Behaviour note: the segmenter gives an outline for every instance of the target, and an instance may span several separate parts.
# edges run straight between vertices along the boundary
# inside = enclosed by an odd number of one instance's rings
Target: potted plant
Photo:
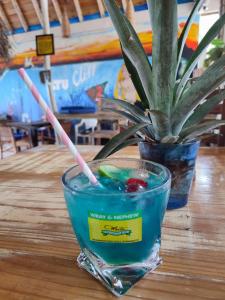
[[[138,142],[141,158],[155,161],[166,165],[172,173],[172,188],[168,208],[175,208],[184,206],[187,202],[188,195],[192,180],[196,157],[199,146],[199,140],[211,130],[225,123],[223,120],[208,120],[204,118],[212,109],[216,105],[225,98],[225,91],[208,97],[225,79],[225,54],[216,61],[194,82],[190,84],[190,77],[203,51],[217,35],[225,23],[225,14],[212,26],[190,58],[182,74],[178,72],[186,39],[194,17],[202,5],[202,0],[196,1],[181,34],[178,39],[177,8],[177,0],[147,0],[151,19],[153,36],[152,57],[152,64],[150,63],[137,34],[127,18],[121,11],[114,0],[105,0],[105,4],[115,28],[119,36],[124,61],[133,83],[141,100],[141,108],[119,99],[104,99],[119,105],[120,110],[111,109],[127,118],[134,124],[126,130],[112,138],[97,155],[95,159],[104,158],[124,147]]]

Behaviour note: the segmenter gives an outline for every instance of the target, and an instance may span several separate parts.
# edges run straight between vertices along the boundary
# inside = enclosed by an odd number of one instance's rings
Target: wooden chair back
[[[3,158],[3,153],[4,151],[8,151],[13,150],[13,152],[16,152],[16,145],[12,130],[10,127],[2,126],[0,126],[0,143],[1,159]]]
[[[207,146],[214,145],[218,146],[223,147],[225,146],[225,126],[220,126],[219,128],[215,130],[216,134],[213,136],[203,140],[202,142],[202,146]],[[217,119],[221,119],[225,120],[225,98],[224,101],[223,101],[219,104],[208,114],[207,118]]]

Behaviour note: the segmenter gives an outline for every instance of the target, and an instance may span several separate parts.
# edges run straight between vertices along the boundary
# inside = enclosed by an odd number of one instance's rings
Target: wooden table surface
[[[14,127],[24,129],[36,129],[42,127],[48,126],[51,124],[47,121],[45,121],[39,120],[41,121],[25,122],[11,122],[13,121],[7,122],[7,126],[12,127]]]
[[[71,228],[63,196],[60,177],[64,170],[73,163],[73,159],[63,146],[48,146],[35,148],[27,152],[23,152],[9,158],[0,161],[0,300],[62,299],[75,300],[116,299],[101,284],[84,271],[79,269],[75,263],[79,248]],[[188,206],[182,209],[167,212],[163,229],[161,254],[164,262],[156,271],[143,279],[123,297],[127,300],[148,299],[190,300],[201,299],[225,299],[225,152],[225,148],[200,149],[200,154],[197,161],[196,177],[193,186]],[[91,159],[99,149],[97,146],[80,146],[80,150],[86,159]],[[127,157],[138,157],[137,147],[130,147],[120,152],[120,156]]]
[[[124,118],[124,117],[113,112],[105,111],[97,111],[96,113],[78,114],[79,113],[65,114],[57,113],[55,114],[58,120],[63,120],[80,119],[92,119],[92,118],[100,120],[115,121],[123,120]]]

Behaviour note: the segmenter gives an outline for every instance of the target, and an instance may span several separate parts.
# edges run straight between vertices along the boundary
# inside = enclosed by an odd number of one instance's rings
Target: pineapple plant
[[[135,30],[129,21],[117,5],[115,0],[104,0],[107,9],[120,40],[122,52],[125,64],[141,101],[141,108],[119,99],[103,99],[109,102],[115,103],[121,108],[111,110],[126,117],[133,124],[129,128],[111,139],[97,155],[96,159],[104,158],[125,147],[143,140],[153,144],[184,144],[200,139],[213,129],[225,124],[225,120],[210,120],[204,119],[215,105],[225,99],[225,90],[207,98],[225,79],[225,58],[224,54],[211,65],[206,70],[194,83],[190,84],[190,77],[198,62],[201,55],[208,45],[215,39],[225,22],[225,14],[218,19],[203,38],[189,60],[182,74],[178,72],[186,39],[194,18],[205,0],[197,0],[178,39],[177,0],[147,0],[152,27],[153,36],[152,57],[152,65],[148,58]]]

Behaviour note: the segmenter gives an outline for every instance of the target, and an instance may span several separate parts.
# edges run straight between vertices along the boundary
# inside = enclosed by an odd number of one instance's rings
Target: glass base
[[[177,195],[173,194],[174,195],[170,195],[169,200],[167,206],[167,210],[170,210],[184,207],[185,206],[186,206],[188,199],[188,194],[181,195]]]
[[[77,259],[78,265],[87,271],[98,280],[115,295],[119,297],[123,295],[135,284],[143,277],[157,268],[157,266],[161,264],[162,260],[159,256],[159,244],[154,246],[154,247],[150,257],[146,260],[141,263],[137,263],[126,265],[110,265],[106,263],[101,259],[87,249],[82,249],[82,250]]]

